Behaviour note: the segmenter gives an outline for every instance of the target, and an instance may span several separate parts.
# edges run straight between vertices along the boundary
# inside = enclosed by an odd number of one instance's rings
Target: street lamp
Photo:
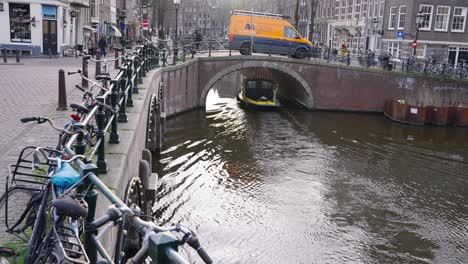
[[[177,45],[178,41],[178,10],[180,6],[180,0],[174,0],[174,4],[176,13],[175,30],[175,35],[174,52],[174,57],[176,58],[178,55]]]
[[[422,23],[424,21],[425,15],[422,14],[423,11],[421,9],[416,16],[416,26],[417,26],[416,30],[416,34],[415,39],[412,44],[413,50],[413,56],[416,56],[417,46],[418,39],[419,35],[419,31]]]

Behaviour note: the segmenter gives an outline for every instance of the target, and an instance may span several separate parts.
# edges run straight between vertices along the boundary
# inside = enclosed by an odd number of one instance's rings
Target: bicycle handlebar
[[[39,117],[28,117],[24,118],[22,118],[19,120],[23,123],[26,123],[34,121],[38,121]]]

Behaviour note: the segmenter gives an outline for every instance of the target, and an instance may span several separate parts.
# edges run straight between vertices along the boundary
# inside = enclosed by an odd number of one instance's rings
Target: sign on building
[[[142,24],[143,30],[148,30],[149,28],[149,20],[143,20]]]
[[[405,35],[403,31],[398,31],[397,33],[397,37],[399,40],[403,40],[403,39]]]

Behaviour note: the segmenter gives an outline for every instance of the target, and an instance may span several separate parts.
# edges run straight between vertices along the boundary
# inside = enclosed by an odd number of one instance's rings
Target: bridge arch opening
[[[201,106],[206,106],[206,100],[209,91],[217,85],[224,85],[226,83],[229,85],[237,85],[237,92],[240,92],[242,80],[253,78],[264,78],[278,82],[280,100],[296,103],[304,107],[309,109],[313,108],[314,103],[312,91],[307,82],[297,73],[286,67],[276,63],[266,62],[250,62],[246,63],[239,63],[223,69],[215,74],[206,84],[201,92],[199,101]],[[240,79],[235,82],[231,81],[234,75],[240,75]]]

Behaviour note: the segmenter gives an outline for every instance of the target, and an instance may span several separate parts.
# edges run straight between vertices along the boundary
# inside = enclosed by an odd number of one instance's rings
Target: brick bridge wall
[[[412,76],[397,72],[385,72],[374,70],[336,65],[324,65],[306,61],[292,60],[287,58],[259,56],[255,57],[240,56],[224,57],[198,58],[188,63],[172,67],[167,67],[162,74],[162,79],[165,85],[165,92],[166,112],[168,116],[195,108],[204,106],[208,92],[218,80],[232,72],[251,67],[266,67],[286,75],[295,80],[303,87],[285,87],[283,92],[288,92],[288,89],[302,89],[304,96],[298,100],[309,109],[351,111],[382,112],[385,100],[403,98],[409,100],[418,98],[428,90],[443,90],[468,89],[468,84],[464,82],[437,80],[432,78]]]

